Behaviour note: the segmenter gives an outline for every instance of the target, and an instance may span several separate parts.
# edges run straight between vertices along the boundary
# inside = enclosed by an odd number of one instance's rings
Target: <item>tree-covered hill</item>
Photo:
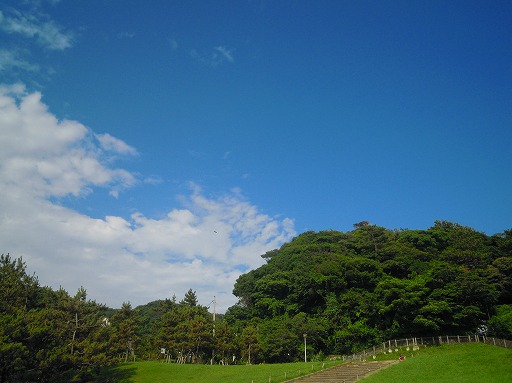
[[[308,232],[302,234],[280,247],[261,256],[267,260],[266,264],[239,277],[234,287],[234,293],[239,299],[239,303],[229,309],[225,316],[228,322],[239,327],[258,326],[261,339],[290,340],[290,345],[268,345],[265,352],[275,360],[290,353],[302,339],[302,334],[307,332],[309,344],[318,352],[333,353],[350,352],[386,339],[407,336],[474,333],[478,331],[498,331],[500,320],[495,315],[500,311],[509,312],[512,301],[512,230],[491,236],[457,224],[444,221],[437,221],[429,230],[391,230],[364,222],[356,224],[354,230],[346,233],[336,231]]]

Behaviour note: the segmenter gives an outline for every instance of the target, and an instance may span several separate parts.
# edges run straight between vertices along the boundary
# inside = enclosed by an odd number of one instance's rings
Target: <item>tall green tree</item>
[[[122,303],[121,309],[116,312],[109,321],[114,329],[112,337],[112,345],[115,352],[120,354],[125,362],[130,358],[135,359],[137,344],[139,340],[138,329],[138,324],[136,314],[132,308],[130,303]]]
[[[259,362],[261,360],[260,356],[260,352],[261,348],[258,338],[258,331],[256,327],[250,325],[244,328],[241,334],[239,343],[239,347],[241,358],[241,360],[246,362],[247,364],[251,364]]]
[[[213,322],[211,314],[208,312],[206,307],[191,303],[197,302],[197,298],[193,292],[189,290],[193,295],[194,300],[190,300],[191,295],[187,293],[185,298],[162,316],[158,328],[157,340],[159,348],[166,348],[173,357],[180,362],[197,362],[211,359],[213,348]]]
[[[22,381],[27,375],[27,371],[37,367],[30,358],[32,351],[26,341],[28,334],[26,315],[35,303],[37,292],[39,286],[36,278],[27,274],[25,264],[21,258],[12,259],[10,255],[1,254],[0,259],[0,382],[13,382]]]
[[[196,292],[191,289],[189,289],[185,295],[182,301],[180,301],[180,305],[181,304],[189,306],[194,307],[198,305],[198,301]]]
[[[236,355],[237,351],[235,335],[234,336],[233,329],[224,321],[214,325],[213,339],[214,343],[214,350],[217,355],[217,359],[219,363],[224,364],[230,364],[234,362],[233,356],[236,361]]]

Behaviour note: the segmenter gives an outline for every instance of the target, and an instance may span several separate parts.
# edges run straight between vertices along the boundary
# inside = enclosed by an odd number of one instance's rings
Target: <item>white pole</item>
[[[307,343],[306,339],[307,337],[307,333],[305,333],[303,334],[304,338],[304,361],[306,364],[307,360]]]

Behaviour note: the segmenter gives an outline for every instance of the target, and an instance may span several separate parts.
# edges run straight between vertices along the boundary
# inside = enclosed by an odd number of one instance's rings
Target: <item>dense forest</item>
[[[36,276],[28,275],[23,260],[3,254],[0,259],[0,382],[92,382],[103,367],[134,359],[152,359],[180,363],[247,363],[295,361],[303,358],[305,340],[309,358],[321,359],[330,354],[344,354],[358,351],[384,340],[403,337],[483,333],[512,340],[512,229],[490,236],[461,225],[438,220],[427,230],[390,230],[363,221],[354,225],[354,230],[345,233],[333,230],[303,233],[279,248],[262,255],[266,264],[239,277],[232,291],[240,301],[214,320],[210,308],[199,305],[195,291],[190,289],[180,301],[173,297],[134,308],[127,302],[115,311],[88,299],[83,287],[73,296],[62,289],[56,291],[40,286]]]

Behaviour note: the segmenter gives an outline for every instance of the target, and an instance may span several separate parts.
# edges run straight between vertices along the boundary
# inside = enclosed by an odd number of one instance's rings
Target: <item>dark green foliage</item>
[[[138,334],[140,338],[138,346],[136,350],[139,358],[149,359],[156,358],[159,354],[160,349],[157,343],[158,329],[163,314],[173,309],[177,305],[175,297],[169,299],[154,301],[142,306],[138,306],[134,311],[136,317]]]
[[[253,326],[246,326],[243,330],[239,339],[238,350],[240,350],[240,355],[242,361],[248,364],[256,363],[260,361],[259,357],[260,353],[260,346],[258,336],[258,329]]]
[[[214,346],[215,346],[213,336],[214,335],[213,320],[212,316],[208,311],[206,307],[198,305],[195,291],[189,290],[182,301],[177,304],[173,301],[163,301],[162,304],[163,313],[158,322],[155,323],[155,347],[166,349],[166,354],[180,363],[197,363],[206,361],[211,359]]]
[[[0,292],[1,296],[0,327],[0,382],[15,382],[30,381],[49,382],[90,381],[102,366],[108,365],[112,362],[109,351],[110,332],[106,326],[102,326],[104,307],[86,299],[85,289],[80,289],[74,297],[70,297],[64,290],[54,291],[39,286],[36,278],[26,274],[25,264],[20,259],[12,260],[9,255],[1,255],[0,260]]]
[[[191,289],[189,289],[185,295],[183,300],[179,303],[182,304],[187,305],[193,307],[197,306],[198,302],[196,292]]]
[[[120,355],[123,360],[126,361],[135,356],[135,351],[138,345],[139,340],[138,331],[139,326],[137,320],[136,314],[129,303],[123,303],[122,307],[112,317],[110,321],[114,330],[111,342],[111,346],[116,353]]]
[[[489,330],[488,328],[489,335],[500,338],[508,339],[512,339],[512,305],[502,305],[497,307],[497,311],[496,315],[491,318],[488,323]]]
[[[322,325],[315,338],[315,350],[326,354],[352,352],[389,338],[410,336],[474,333],[483,329],[487,323],[493,331],[502,333],[507,321],[502,308],[499,315],[495,317],[497,305],[512,303],[512,231],[490,237],[467,227],[445,221],[437,221],[429,230],[389,230],[364,221],[355,225],[355,230],[345,233],[330,231],[303,233],[280,248],[264,254],[267,264],[239,277],[232,292],[240,298],[239,303],[228,310],[225,320],[239,327],[255,323],[259,324],[259,338],[263,357],[268,360],[300,359],[301,331],[291,319],[301,315]],[[277,338],[284,341],[279,345],[275,344]]]

